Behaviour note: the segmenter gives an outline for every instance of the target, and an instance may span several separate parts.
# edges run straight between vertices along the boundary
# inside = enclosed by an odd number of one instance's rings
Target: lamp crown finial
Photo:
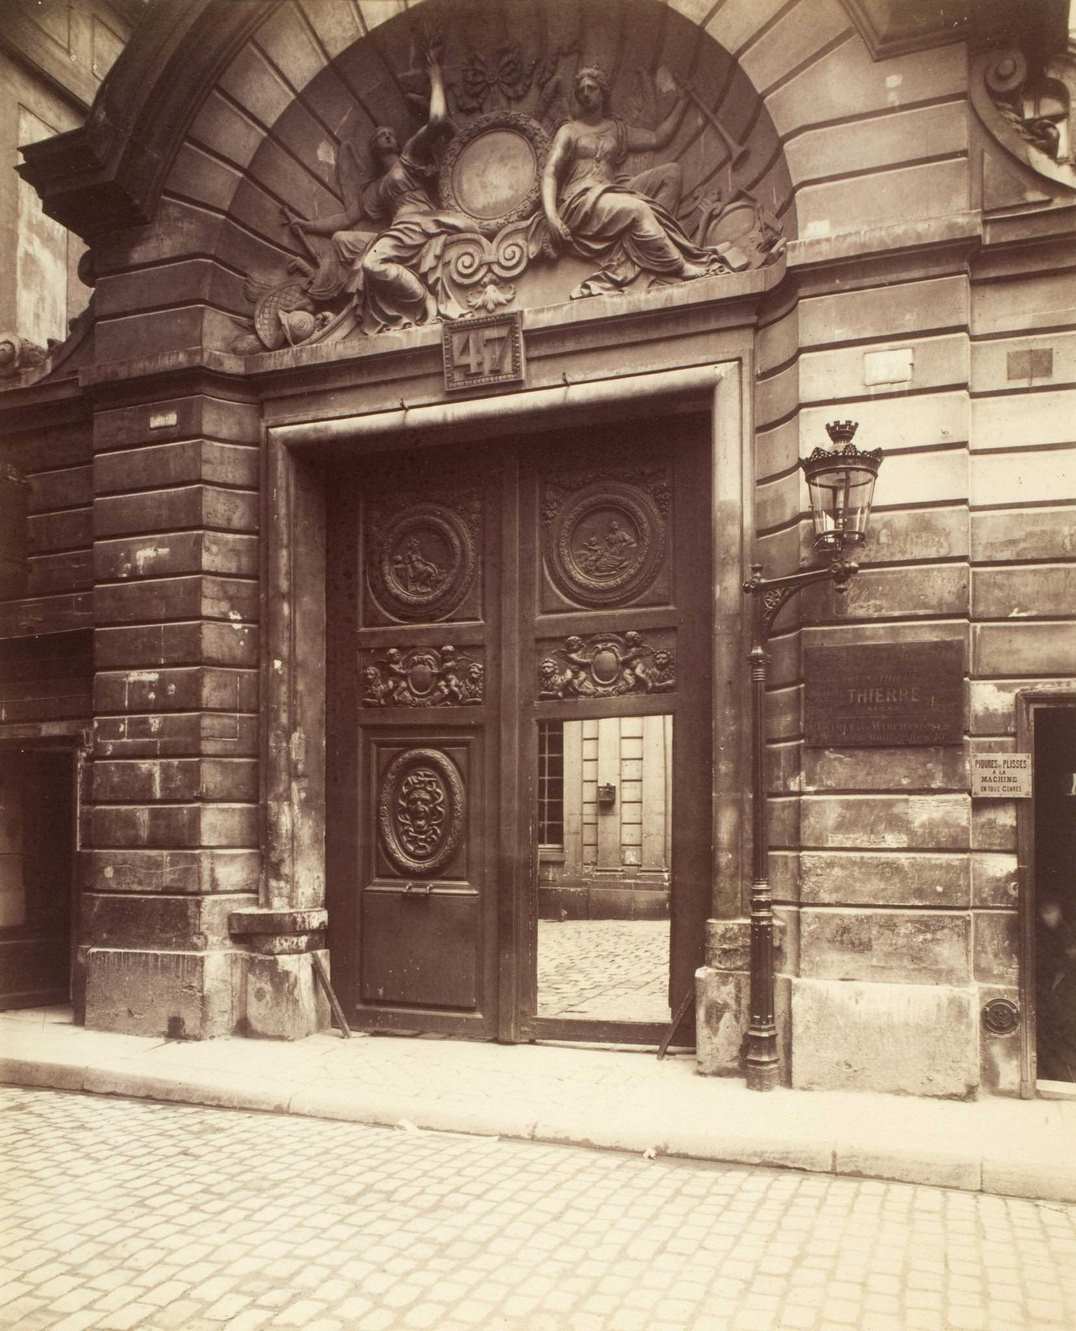
[[[858,428],[858,422],[849,420],[839,421],[826,423],[826,430],[834,446],[839,448],[851,442]]]

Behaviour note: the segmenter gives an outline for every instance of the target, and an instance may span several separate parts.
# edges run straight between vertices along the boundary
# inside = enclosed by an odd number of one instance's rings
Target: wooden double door
[[[350,1021],[364,1030],[414,1030],[511,1041],[548,1037],[649,1041],[668,1023],[574,1020],[540,1015],[537,975],[538,928],[539,744],[542,723],[664,716],[673,729],[666,1012],[679,1006],[700,963],[712,886],[711,668],[712,584],[709,420],[676,416],[366,456],[335,471],[328,479],[327,876],[333,975]]]

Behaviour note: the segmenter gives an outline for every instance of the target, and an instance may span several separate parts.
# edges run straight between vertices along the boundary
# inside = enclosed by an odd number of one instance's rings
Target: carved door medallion
[[[674,724],[670,992],[678,1006],[699,962],[711,882],[709,786],[709,438],[707,425],[681,416],[652,426],[626,447],[623,427],[508,438],[342,465],[327,487],[329,593],[327,858],[334,974],[356,1027],[374,1030],[419,1030],[511,1041],[544,1034],[651,1041],[655,1031],[621,1022],[616,1030],[551,1032],[538,1014],[534,791],[539,723],[551,719],[668,716]]]
[[[543,513],[546,529],[544,545],[545,565],[550,580],[566,600],[588,607],[625,605],[645,597],[662,567],[666,549],[666,530],[669,501],[667,481],[659,472],[647,485],[623,478],[614,471],[607,477],[585,481],[572,489],[572,478],[559,475],[547,480],[543,498]]]
[[[383,778],[378,805],[378,822],[382,849],[397,869],[404,873],[429,874],[443,867],[456,851],[464,833],[465,795],[460,773],[444,752],[430,748],[418,748],[405,751],[393,760]]]
[[[458,504],[419,501],[399,504],[389,514],[375,508],[371,518],[367,570],[370,594],[383,616],[398,620],[431,622],[447,618],[456,611],[475,583],[478,567],[476,536],[480,507],[476,495],[465,495]]]

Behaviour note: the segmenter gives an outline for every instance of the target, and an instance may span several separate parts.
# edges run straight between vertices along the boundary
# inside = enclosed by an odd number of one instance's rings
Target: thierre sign
[[[1028,753],[1008,754],[976,754],[971,757],[971,794],[973,798],[1030,798],[1032,794],[1032,755]]]

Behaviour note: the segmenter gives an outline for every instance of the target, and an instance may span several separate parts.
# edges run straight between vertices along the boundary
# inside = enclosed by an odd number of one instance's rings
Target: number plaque
[[[525,374],[524,354],[520,313],[515,313],[484,318],[470,318],[444,323],[442,337],[445,385],[446,391],[456,391],[493,384],[522,382]]]

